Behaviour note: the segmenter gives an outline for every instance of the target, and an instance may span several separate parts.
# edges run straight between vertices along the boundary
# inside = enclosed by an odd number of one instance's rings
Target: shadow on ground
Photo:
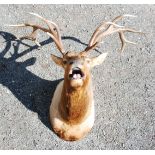
[[[58,80],[50,81],[43,79],[37,76],[28,70],[27,69],[26,67],[30,66],[35,64],[36,58],[32,57],[23,62],[17,62],[16,59],[22,56],[27,54],[33,50],[38,48],[38,46],[37,45],[33,46],[32,47],[27,44],[26,44],[19,40],[16,40],[16,37],[12,34],[6,32],[0,31],[0,35],[5,41],[5,46],[0,53],[0,83],[4,86],[8,88],[14,95],[25,107],[34,112],[37,112],[39,118],[42,122],[43,124],[49,128],[50,128],[50,125],[48,117],[50,103],[54,92],[57,85],[62,79]],[[79,40],[73,37],[64,36],[66,37],[62,37],[62,39],[69,39],[85,45],[87,44],[83,43]],[[22,44],[28,47],[28,49],[20,53],[18,52],[21,44]],[[50,38],[40,43],[42,46],[48,44],[52,42]],[[11,57],[7,58],[4,57],[7,52],[11,53]],[[9,51],[11,50],[12,46],[14,51]]]

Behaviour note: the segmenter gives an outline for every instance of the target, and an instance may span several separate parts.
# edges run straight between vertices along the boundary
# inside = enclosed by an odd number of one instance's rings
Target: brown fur
[[[88,85],[89,79],[88,77],[85,81],[84,85],[82,87],[75,89],[71,88],[68,83],[64,81],[64,84],[62,93],[60,107],[59,105],[60,112],[65,121],[71,124],[77,124],[81,122],[85,117],[87,113],[89,106],[90,101],[89,90]]]
[[[59,109],[60,101],[61,99],[62,89],[63,91],[64,79],[57,87],[53,97],[51,106],[50,107],[50,120],[52,127],[53,131],[61,138],[68,141],[73,141],[78,140],[84,137],[91,129],[94,123],[94,104],[92,91],[90,91],[89,95],[90,99],[89,107],[88,108],[86,114],[85,119],[78,124],[72,124],[64,120],[64,115],[62,115],[60,110]],[[88,90],[93,90],[91,88]]]
[[[88,128],[84,133],[83,131],[83,134],[69,135],[66,134],[65,130],[61,130],[59,129],[53,128],[54,132],[61,138],[67,141],[76,141],[84,137],[91,129],[92,128]]]
[[[57,135],[61,138],[66,140],[67,141],[75,141],[79,139],[80,138],[82,137],[77,137],[77,135],[75,136],[67,136],[65,135],[65,131],[54,129],[53,129]]]

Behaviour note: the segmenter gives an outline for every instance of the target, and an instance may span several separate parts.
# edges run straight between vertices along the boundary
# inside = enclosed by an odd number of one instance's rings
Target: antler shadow
[[[50,128],[50,125],[48,117],[49,112],[49,108],[53,94],[57,85],[62,79],[51,81],[46,80],[39,77],[28,70],[25,68],[28,66],[34,65],[36,58],[32,57],[23,62],[17,62],[16,59],[24,55],[25,55],[33,50],[38,48],[38,46],[37,45],[33,46],[32,47],[25,43],[19,40],[16,40],[16,37],[12,34],[6,32],[0,31],[0,35],[5,41],[5,46],[0,53],[0,82],[3,86],[7,87],[20,102],[27,108],[32,111],[37,113],[39,118],[42,122],[43,124],[49,128]],[[64,39],[69,39],[85,45],[87,45],[76,38],[67,36],[61,38]],[[21,43],[29,48],[20,53],[18,53],[19,49]],[[52,42],[50,38],[40,43],[42,46],[48,44]],[[10,51],[11,57],[5,59],[5,55]],[[13,47],[13,52],[11,51],[12,49],[11,47]]]

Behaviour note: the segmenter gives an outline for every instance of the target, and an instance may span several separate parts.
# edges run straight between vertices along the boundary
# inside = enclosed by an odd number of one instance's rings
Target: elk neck
[[[64,80],[63,87],[61,96],[61,100],[59,106],[59,110],[62,117],[67,123],[72,124],[78,124],[82,122],[85,118],[89,112],[90,108],[91,101],[93,97],[91,82],[92,82],[91,77],[88,77],[84,82],[83,86],[75,89],[70,87],[69,84],[65,78]]]

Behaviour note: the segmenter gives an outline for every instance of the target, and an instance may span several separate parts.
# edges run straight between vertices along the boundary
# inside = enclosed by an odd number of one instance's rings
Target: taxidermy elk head
[[[52,54],[52,59],[56,64],[64,69],[64,80],[59,83],[55,91],[49,111],[52,128],[57,134],[61,139],[72,141],[80,139],[88,133],[92,127],[94,123],[94,103],[92,86],[91,73],[90,71],[94,66],[99,65],[103,62],[107,55],[107,53],[103,53],[96,57],[92,58],[88,56],[88,53],[95,49],[104,38],[106,36],[110,35],[114,33],[118,33],[122,44],[121,51],[125,51],[124,50],[126,43],[136,44],[134,42],[128,41],[125,37],[124,33],[127,32],[141,33],[141,32],[115,24],[120,20],[125,17],[135,17],[131,15],[125,15],[119,16],[110,22],[104,22],[99,26],[97,28],[94,32],[91,38],[87,47],[83,51],[79,52],[75,52],[65,51],[62,42],[59,28],[55,23],[48,20],[35,13],[29,13],[39,18],[47,24],[48,28],[43,27],[39,25],[28,23],[17,25],[11,25],[9,26],[22,27],[31,27],[34,29],[30,35],[22,37],[22,39],[28,39],[34,41],[39,47],[40,45],[37,40],[36,35],[38,30],[45,32],[52,38],[56,45],[58,50],[62,53],[62,57],[58,57]]]

